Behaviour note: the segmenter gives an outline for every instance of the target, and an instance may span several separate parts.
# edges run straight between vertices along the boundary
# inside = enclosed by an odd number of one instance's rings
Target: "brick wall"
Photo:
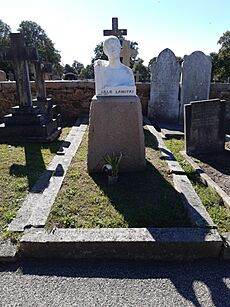
[[[77,117],[80,116],[88,115],[91,99],[95,93],[95,86],[93,81],[76,81],[59,80],[55,81],[46,81],[46,86],[47,96],[52,98],[53,103],[58,105],[61,113],[64,120],[71,121]],[[9,112],[11,107],[17,104],[16,91],[16,87],[15,82],[10,82],[0,82],[0,119]],[[139,96],[142,104],[143,114],[147,116],[147,109],[149,97],[150,87],[150,83],[137,83],[137,93]],[[34,82],[31,82],[32,94],[35,98]]]

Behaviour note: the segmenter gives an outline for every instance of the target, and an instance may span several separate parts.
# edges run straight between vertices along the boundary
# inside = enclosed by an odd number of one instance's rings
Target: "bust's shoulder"
[[[127,73],[132,74],[133,74],[133,73],[132,69],[127,66],[123,64],[120,65],[122,65],[122,69],[126,71]]]
[[[99,60],[101,59],[97,60],[94,62],[94,67],[102,67],[103,68],[108,66],[109,65],[109,61],[103,60]]]

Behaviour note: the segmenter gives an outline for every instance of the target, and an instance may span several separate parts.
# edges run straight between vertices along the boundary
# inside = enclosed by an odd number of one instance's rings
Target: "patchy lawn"
[[[19,209],[26,195],[34,185],[36,181],[45,169],[56,153],[62,142],[67,135],[70,128],[64,128],[61,135],[58,140],[52,143],[42,144],[24,144],[16,145],[0,144],[0,171],[1,175],[0,180],[0,238],[8,225],[16,215],[17,210]]]
[[[71,228],[132,227],[182,227],[191,226],[178,192],[173,188],[171,174],[169,174],[166,162],[161,159],[161,154],[157,147],[156,140],[146,128],[145,130],[146,154],[147,166],[146,170],[142,172],[126,173],[119,174],[119,180],[117,184],[112,186],[108,186],[106,174],[101,174],[89,175],[87,172],[87,132],[84,137],[78,151],[73,160],[65,178],[63,185],[54,204],[47,223],[46,228],[51,229],[58,227]]]

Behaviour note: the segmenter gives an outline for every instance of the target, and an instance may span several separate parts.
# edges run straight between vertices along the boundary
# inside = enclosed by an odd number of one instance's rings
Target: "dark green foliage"
[[[54,70],[59,71],[63,70],[60,64],[61,58],[59,51],[55,49],[54,44],[51,39],[47,36],[46,32],[41,28],[41,26],[36,23],[32,21],[22,21],[19,26],[18,31],[22,33],[25,39],[27,47],[36,47],[38,51],[39,55],[41,61],[46,62],[52,63],[54,67]]]
[[[11,30],[10,26],[5,23],[1,20],[0,21],[0,46],[9,46],[10,44],[10,36]],[[0,70],[4,70],[6,73],[11,70],[12,72],[13,68],[12,64],[11,62],[1,61],[0,59]]]

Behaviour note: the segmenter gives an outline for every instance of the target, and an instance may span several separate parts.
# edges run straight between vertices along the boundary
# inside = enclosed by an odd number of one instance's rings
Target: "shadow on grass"
[[[95,182],[104,192],[108,197],[115,208],[118,211],[122,214],[129,225],[129,227],[182,227],[191,226],[179,194],[174,188],[161,174],[150,161],[146,161],[146,170],[142,172],[122,173],[119,176],[118,184],[110,186],[108,185],[106,176],[101,174],[91,174],[92,178]],[[154,138],[150,132],[145,130],[145,142],[146,146],[156,150],[158,144],[156,138]]]
[[[63,142],[62,140],[58,140],[51,143],[47,143],[39,144],[35,143],[21,144],[11,144],[16,147],[18,146],[23,147],[24,147],[25,157],[25,165],[16,164],[16,163],[12,164],[10,168],[10,174],[15,176],[18,177],[27,177],[30,192],[35,183],[41,175],[46,169],[46,166],[43,157],[42,153],[42,149],[49,149],[51,153],[56,153],[62,144]]]

